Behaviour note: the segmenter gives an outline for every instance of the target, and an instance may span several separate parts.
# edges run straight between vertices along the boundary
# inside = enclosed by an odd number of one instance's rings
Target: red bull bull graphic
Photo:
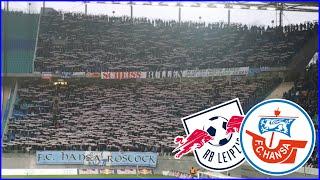
[[[281,99],[271,99],[258,104],[249,110],[241,126],[240,137],[241,146],[244,154],[248,162],[257,170],[265,174],[277,176],[289,174],[297,170],[304,165],[311,155],[315,145],[315,132],[313,124],[307,113],[298,105],[290,101]]]
[[[211,140],[213,140],[214,137],[208,134],[206,131],[197,129],[195,131],[191,133],[188,137],[185,138],[181,136],[177,136],[174,141],[174,142],[179,144],[179,147],[178,147],[172,151],[175,152],[179,150],[179,151],[175,156],[176,159],[180,159],[181,157],[182,156],[189,153],[195,149],[196,148],[200,149],[203,145]]]
[[[188,137],[178,136],[174,139],[174,143],[179,146],[173,150],[176,159],[179,159],[192,151],[199,165],[211,171],[226,171],[234,168],[240,165],[245,160],[240,147],[239,136],[239,132],[242,121],[244,118],[243,113],[239,99],[235,99],[224,103],[183,118],[182,120],[187,136]]]
[[[227,134],[231,134],[236,132],[239,133],[240,127],[242,122],[244,118],[244,116],[232,116],[230,120],[229,120],[227,124],[227,128],[226,132]]]
[[[176,159],[180,159],[182,156],[191,152],[196,148],[199,149],[206,143],[214,139],[214,136],[211,136],[207,131],[196,129],[195,131],[191,133],[188,137],[185,138],[181,136],[177,136],[174,141],[177,145],[178,143],[180,145],[172,151],[175,152],[179,150],[180,150],[175,156]],[[232,116],[230,120],[228,122],[226,126],[226,134],[239,133],[239,129],[244,116]]]

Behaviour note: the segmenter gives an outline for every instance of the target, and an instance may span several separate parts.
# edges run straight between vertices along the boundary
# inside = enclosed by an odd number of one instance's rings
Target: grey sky
[[[253,25],[268,25],[272,26],[276,24],[276,11],[272,10],[255,10],[233,9],[231,11],[231,23],[239,23]],[[201,21],[210,22],[217,22],[222,21],[227,22],[227,18],[228,10],[223,8],[208,8],[201,6],[203,7],[182,7],[182,20],[185,21],[191,20],[192,21],[200,21],[199,17],[201,16]],[[176,3],[170,3],[169,6],[152,6],[134,5],[134,17],[140,17],[157,18],[169,20],[178,20],[178,7],[175,6]],[[102,14],[113,15],[112,11],[115,11],[115,16],[120,16],[125,15],[130,16],[130,6],[125,3],[127,2],[122,2],[122,4],[103,4],[95,2],[90,2],[88,5],[88,14]],[[284,12],[284,16],[283,20],[285,25],[299,23],[309,21],[318,21],[318,13],[296,12]],[[70,12],[84,12],[84,2],[60,2],[46,2],[46,7],[51,7],[55,9]],[[9,8],[13,10],[28,11],[28,2],[10,2]],[[32,2],[31,7],[31,12],[39,11],[42,4],[42,2]],[[185,6],[189,4],[193,2],[185,2]],[[274,20],[274,24],[270,22]],[[136,4],[142,4],[141,2]]]

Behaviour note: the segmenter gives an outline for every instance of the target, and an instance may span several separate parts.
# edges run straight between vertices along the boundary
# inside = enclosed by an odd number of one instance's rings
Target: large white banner
[[[115,79],[119,80],[126,79],[136,79],[147,78],[151,79],[168,78],[180,78],[185,77],[189,78],[194,77],[201,77],[222,76],[229,76],[244,75],[248,75],[249,73],[249,67],[238,67],[236,68],[224,68],[208,69],[194,70],[172,71],[157,71],[141,72],[137,71],[131,72],[101,72],[101,79]]]
[[[212,69],[194,70],[188,70],[182,71],[182,77],[203,77],[220,76],[226,76],[243,75],[248,75],[249,71],[249,67],[240,67],[236,68],[220,68]]]

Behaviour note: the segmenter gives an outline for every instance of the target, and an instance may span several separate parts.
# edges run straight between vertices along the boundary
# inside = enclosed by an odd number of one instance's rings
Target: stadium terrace
[[[180,119],[238,97],[244,114],[258,103],[266,99],[281,98],[290,100],[300,105],[309,114],[318,132],[318,22],[308,18],[300,21],[304,17],[295,11],[299,8],[311,6],[318,7],[318,3],[253,3],[241,2],[238,6],[245,15],[251,14],[253,5],[259,13],[266,13],[263,8],[275,8],[267,11],[272,19],[279,15],[269,26],[245,23],[238,23],[232,18],[227,22],[208,22],[195,13],[197,21],[171,20],[130,16],[119,16],[115,6],[126,6],[126,12],[131,12],[132,8],[152,8],[155,3],[113,2],[108,4],[84,1],[66,12],[50,6],[51,2],[41,2],[38,13],[31,13],[33,2],[23,2],[29,8],[29,12],[15,11],[9,8],[16,6],[15,2],[6,2],[2,14],[3,23],[2,90],[2,166],[9,177],[33,177],[33,175],[56,177],[56,173],[61,173],[63,177],[105,178],[126,177],[134,178],[171,177],[190,178],[195,176],[213,178],[236,178],[267,177],[245,163],[227,172],[219,173],[210,173],[199,165],[192,153],[175,160],[173,150],[178,147],[174,142],[174,137],[187,135]],[[228,150],[218,153],[203,148],[206,161],[219,163],[230,162],[241,153],[240,145],[236,145]],[[295,172],[285,177],[318,177],[318,155],[316,147],[306,164]],[[181,16],[189,16],[186,9],[203,8],[202,3],[183,4],[156,3],[159,8],[177,9]],[[237,15],[236,4],[229,2],[228,4],[212,3],[206,7],[213,19],[217,18],[210,12],[217,13],[221,4],[227,15]],[[293,13],[296,24],[282,23],[291,18],[281,7]],[[219,146],[223,146],[230,136],[216,138]],[[269,158],[278,158],[280,151],[270,155],[260,149]],[[98,15],[87,13],[88,8],[103,12]],[[75,12],[80,6],[86,13]],[[198,172],[191,175],[190,169]]]

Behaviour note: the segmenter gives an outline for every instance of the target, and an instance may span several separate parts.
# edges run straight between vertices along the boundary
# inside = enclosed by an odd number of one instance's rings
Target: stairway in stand
[[[294,83],[292,82],[283,82],[275,89],[274,90],[269,96],[266,96],[268,97],[264,100],[270,99],[277,98],[282,98],[284,93],[289,91],[294,85]]]

